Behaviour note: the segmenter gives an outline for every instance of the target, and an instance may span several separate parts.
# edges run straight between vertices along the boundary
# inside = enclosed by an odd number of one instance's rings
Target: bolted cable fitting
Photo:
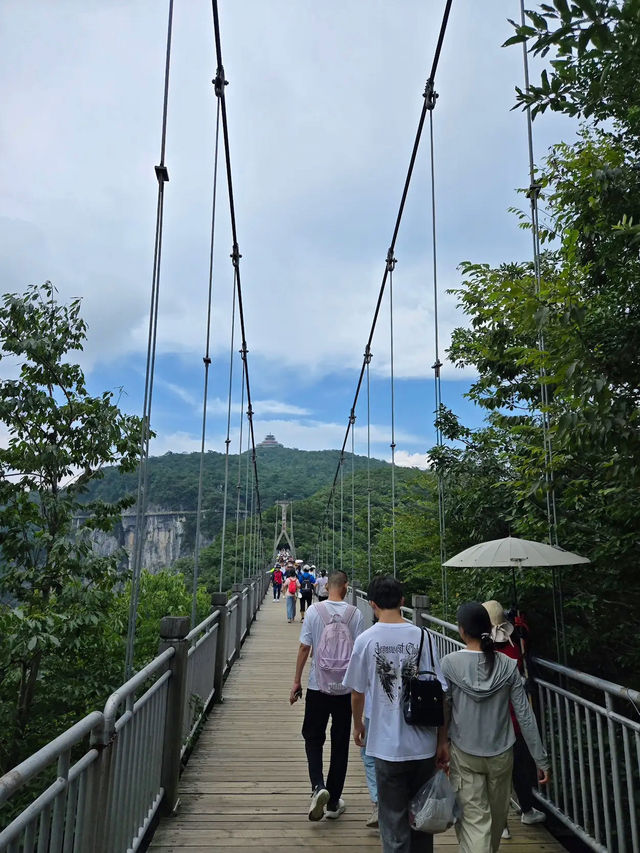
[[[232,260],[233,266],[237,269],[239,265],[239,261],[242,257],[239,251],[238,243],[234,243],[232,252],[230,256]]]
[[[216,76],[212,81],[214,88],[214,92],[216,97],[220,98],[224,93],[224,87],[230,84],[225,78],[224,67],[221,65],[217,67]]]
[[[539,198],[542,188],[542,184],[532,182],[526,194],[527,198],[536,200]]]
[[[440,378],[440,371],[443,365],[443,363],[438,359],[432,366],[432,368],[435,372],[435,378]]]
[[[370,348],[367,344],[366,349],[364,354],[365,364],[370,364],[372,359],[372,353]]]
[[[431,78],[426,81],[425,90],[423,96],[426,101],[426,106],[428,110],[433,110],[435,107],[437,99],[440,96],[435,91],[434,86],[434,82]]]
[[[353,409],[352,409],[350,413],[349,423],[352,425],[354,425],[356,420],[356,416]]]
[[[393,254],[393,248],[389,248],[387,255],[386,262],[386,267],[388,272],[392,272],[395,268],[397,261]]]

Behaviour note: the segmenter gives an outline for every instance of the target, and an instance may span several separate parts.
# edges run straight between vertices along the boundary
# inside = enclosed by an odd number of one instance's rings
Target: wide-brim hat
[[[502,643],[509,642],[512,646],[511,636],[514,630],[514,626],[507,618],[503,607],[497,600],[491,600],[483,603],[483,607],[487,610],[492,626],[491,637],[495,643]]]

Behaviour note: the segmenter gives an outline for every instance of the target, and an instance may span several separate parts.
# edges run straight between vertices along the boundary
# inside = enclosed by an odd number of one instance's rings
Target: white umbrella
[[[512,571],[515,610],[519,612],[516,585],[515,569],[522,567],[554,567],[590,563],[589,559],[556,546],[509,536],[504,538],[477,544],[466,549],[444,563],[445,567],[510,567]],[[556,624],[556,637],[558,638],[558,627],[555,612],[555,579],[554,581],[554,620]],[[560,656],[558,644],[558,658]]]
[[[555,546],[509,536],[504,538],[477,544],[466,549],[445,562],[446,567],[519,567],[524,565],[534,567],[547,567],[590,563],[589,559]]]

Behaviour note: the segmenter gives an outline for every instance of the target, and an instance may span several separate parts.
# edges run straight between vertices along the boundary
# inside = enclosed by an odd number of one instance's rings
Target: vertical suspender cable
[[[391,402],[391,509],[393,577],[397,576],[396,554],[395,503],[395,450],[396,446],[395,437],[395,399],[394,376],[394,336],[393,313],[393,273],[396,263],[391,247],[387,256],[387,267],[389,275],[389,296],[390,318],[390,380]]]
[[[553,450],[550,432],[550,423],[548,389],[546,383],[546,372],[544,364],[544,353],[545,345],[543,333],[540,329],[538,336],[538,346],[540,353],[540,364],[539,368],[543,445],[545,462],[546,502],[548,538],[551,545],[558,545],[556,502],[555,496]],[[530,186],[527,193],[530,203],[534,270],[537,296],[541,291],[541,262],[538,203],[541,187],[535,177],[531,108],[527,104],[526,111]],[[561,600],[558,608],[556,590],[559,585],[555,567],[552,571],[553,587],[553,610],[556,633],[556,649],[558,660],[561,660],[561,644],[560,635],[562,635],[563,658],[566,663],[566,646],[564,640],[564,614]],[[523,43],[523,66],[525,93],[530,89],[527,44],[526,39]],[[522,26],[526,25],[524,2],[520,0],[520,13]]]
[[[218,99],[216,113],[216,124],[214,154],[212,204],[210,238],[208,289],[205,354],[203,358],[204,370],[203,408],[197,506],[193,572],[191,625],[195,627],[197,616],[197,589],[199,569],[199,555],[200,551],[203,487],[208,394],[209,369],[211,364],[210,349],[214,256],[216,213],[218,161],[220,116],[220,104]]]
[[[164,184],[170,180],[165,162],[169,83],[173,12],[173,0],[169,0],[164,83],[163,114],[162,121],[160,162],[155,168],[158,188],[155,238],[147,354],[139,469],[138,474],[135,538],[132,563],[132,578],[125,663],[125,679],[129,679],[133,671],[136,626],[146,514],[148,499],[148,465],[153,389],[155,366],[163,226]]]
[[[344,457],[341,455],[340,468],[340,570],[343,571],[343,539],[344,517],[344,480],[343,467]]]
[[[434,372],[436,445],[440,448],[443,444],[443,437],[440,420],[442,413],[441,374],[442,364],[440,357],[438,297],[436,208],[434,135],[433,128],[433,112],[438,96],[433,87],[433,80],[428,80],[425,92],[425,100],[429,111],[430,147],[430,169],[432,236],[433,282],[434,328],[434,363],[432,367]],[[448,577],[446,565],[446,519],[445,490],[442,472],[439,470],[437,474],[437,488],[441,579],[441,593],[444,620],[448,619]]]
[[[235,531],[234,564],[234,584],[237,583],[237,573],[239,554],[238,546],[239,532],[240,499],[241,487],[241,473],[243,434],[244,404],[244,368],[242,375],[241,392],[240,422],[239,433],[238,468],[237,484],[236,487],[236,512],[235,521],[236,527]]]
[[[230,436],[233,381],[233,370],[235,335],[236,294],[237,290],[237,271],[236,260],[234,257],[234,270],[233,285],[231,331],[229,362],[227,429],[225,444],[225,468],[223,502],[223,511],[221,541],[220,574],[219,592],[222,592],[225,549],[228,493],[229,471],[229,449],[231,441]]]
[[[246,463],[245,490],[244,520],[243,522],[243,544],[242,567],[242,577],[246,577],[245,568],[246,564],[247,536],[247,522],[249,495],[249,480],[250,458],[249,454],[250,442],[250,434],[247,430]]]
[[[371,427],[370,404],[370,363],[372,355],[368,345],[365,352],[366,368],[367,413],[367,555],[368,581],[371,582],[371,475],[370,467],[371,455]]]
[[[546,496],[549,544],[558,545],[556,507],[554,485],[553,454],[550,432],[549,400],[544,363],[544,336],[541,330],[538,336],[538,345],[541,357],[539,372],[540,378],[541,407],[545,464]],[[537,296],[541,291],[541,259],[538,204],[541,186],[535,179],[535,170],[533,146],[532,120],[530,107],[526,106],[530,186],[527,193],[530,202],[534,267]],[[529,74],[527,45],[526,40],[523,44],[523,59],[525,91],[529,90]],[[525,18],[524,1],[520,0],[521,23],[525,27]]]
[[[351,539],[351,580],[354,587],[356,583],[355,578],[355,430],[354,426],[356,417],[352,411],[351,449]]]
[[[335,571],[335,507],[335,490],[333,490],[332,495],[332,565],[332,571]]]

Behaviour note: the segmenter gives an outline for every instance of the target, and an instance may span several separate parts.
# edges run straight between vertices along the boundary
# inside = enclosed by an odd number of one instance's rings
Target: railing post
[[[349,600],[352,605],[357,607],[357,586],[354,578],[352,581],[348,596]]]
[[[425,595],[417,594],[412,594],[413,623],[419,627],[427,627],[428,623],[423,619],[421,615],[424,611],[428,612],[430,604],[429,596]]]
[[[242,599],[244,588],[244,583],[233,584],[232,591],[238,595],[236,625],[236,641],[235,645],[236,649],[236,658],[240,658],[240,653],[242,634]]]
[[[104,719],[91,733],[90,745],[98,749],[99,755],[89,772],[86,791],[84,813],[80,814],[76,832],[80,850],[91,850],[97,853],[106,853],[109,833],[108,821],[110,816],[110,800],[111,770],[115,734],[115,730],[106,728]]]
[[[246,623],[247,636],[249,633],[251,624],[253,617],[253,593],[252,578],[247,578],[242,581],[247,589],[247,594]]]
[[[227,598],[226,594],[217,592],[212,595],[212,601],[213,607],[219,611],[214,680],[214,703],[221,704],[223,700],[222,691],[226,661],[226,654],[228,623]]]
[[[176,650],[170,662],[171,675],[168,688],[167,709],[163,742],[163,755],[161,777],[161,784],[164,789],[162,810],[165,815],[173,813],[178,805],[178,789],[181,761],[181,740],[183,725],[189,643],[185,639],[190,629],[190,617],[167,617],[161,619],[159,653],[172,647]]]

